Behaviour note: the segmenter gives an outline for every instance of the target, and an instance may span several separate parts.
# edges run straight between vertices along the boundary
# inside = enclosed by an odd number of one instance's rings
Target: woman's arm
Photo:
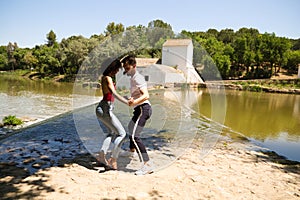
[[[107,80],[108,86],[109,89],[116,98],[123,103],[127,105],[128,105],[128,100],[125,99],[125,98],[118,94],[116,90],[115,91],[115,87],[114,85],[111,77],[107,76]]]

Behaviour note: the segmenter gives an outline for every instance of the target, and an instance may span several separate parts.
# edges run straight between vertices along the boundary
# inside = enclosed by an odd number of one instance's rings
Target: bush
[[[15,116],[11,115],[4,117],[3,120],[3,124],[6,125],[10,125],[14,126],[23,124],[23,121]]]

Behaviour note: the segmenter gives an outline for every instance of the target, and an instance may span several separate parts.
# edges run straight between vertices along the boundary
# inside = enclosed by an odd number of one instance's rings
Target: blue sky
[[[21,47],[31,47],[46,43],[46,35],[51,29],[56,33],[58,42],[62,39],[75,35],[81,35],[88,38],[94,34],[104,33],[106,27],[110,22],[121,23],[126,27],[133,25],[142,25],[147,26],[149,22],[156,19],[160,19],[170,24],[175,32],[179,32],[183,30],[194,31],[206,31],[210,28],[220,29],[231,28],[236,31],[240,28],[244,27],[257,29],[262,33],[274,33],[278,36],[286,37],[295,39],[300,38],[300,0],[199,0],[187,0],[181,1],[159,0],[144,1],[140,0],[115,1],[85,0],[0,0],[0,45],[6,45],[10,42],[16,42]]]

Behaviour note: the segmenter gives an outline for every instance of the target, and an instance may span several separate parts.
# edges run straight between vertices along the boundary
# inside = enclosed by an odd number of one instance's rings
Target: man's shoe
[[[153,167],[152,169],[151,165],[147,164],[144,164],[143,167],[135,172],[135,175],[144,175],[153,173]]]

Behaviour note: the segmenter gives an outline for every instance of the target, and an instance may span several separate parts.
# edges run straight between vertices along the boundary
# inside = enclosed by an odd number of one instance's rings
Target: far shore
[[[169,83],[162,85],[156,85],[158,86],[167,87],[165,88],[172,87],[183,87],[187,86],[195,88],[217,88],[224,87],[225,89],[246,91],[259,92],[275,93],[294,94],[300,94],[300,79],[297,74],[288,75],[284,72],[280,72],[270,78],[266,79],[241,79],[211,80],[213,81],[208,80],[203,83],[191,83],[193,84],[185,83]],[[17,70],[14,72],[0,71],[0,75],[10,75],[18,77],[25,78],[33,80],[42,80],[33,75],[38,74],[27,70]],[[45,77],[44,79],[48,81],[59,82],[73,82],[76,77],[67,77],[63,75],[56,76],[50,77]],[[92,88],[96,85],[97,88],[99,83],[89,82],[84,82],[83,84],[90,84]],[[32,78],[31,76],[36,77]]]
[[[254,80],[235,80],[213,81],[207,82],[206,81],[205,86],[211,88],[223,87],[226,89],[245,91],[258,92],[274,93],[291,94],[300,94],[300,79],[256,79]]]

